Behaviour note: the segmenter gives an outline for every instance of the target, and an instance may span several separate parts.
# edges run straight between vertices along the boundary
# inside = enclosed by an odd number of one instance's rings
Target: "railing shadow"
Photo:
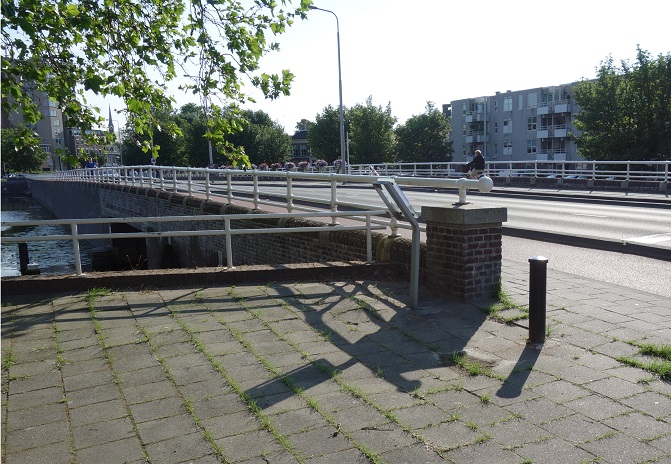
[[[327,334],[328,340],[339,350],[337,355],[317,354],[306,361],[305,365],[291,369],[278,377],[247,389],[246,393],[266,407],[289,398],[297,391],[307,390],[331,379],[356,382],[356,375],[352,378],[347,370],[359,366],[367,369],[367,378],[378,378],[394,386],[397,392],[410,394],[422,386],[422,380],[416,376],[417,371],[446,367],[439,355],[457,352],[463,349],[485,320],[486,314],[469,305],[469,314],[459,313],[465,307],[457,302],[439,309],[410,311],[403,305],[390,303],[386,307],[395,313],[388,321],[378,317],[374,308],[367,309],[361,304],[359,308],[343,310],[339,305],[346,294],[375,297],[364,285],[359,284],[350,289],[344,289],[332,286],[334,292],[341,297],[317,310],[304,311],[301,320],[318,333]],[[348,318],[342,318],[353,325],[365,327],[366,334],[351,342],[352,337],[342,331],[347,330],[347,324],[337,318],[350,314]],[[295,305],[302,305],[302,301],[313,299],[319,295],[296,297]],[[284,394],[278,394],[278,381],[289,387]],[[428,291],[423,289],[423,295],[428,295]]]

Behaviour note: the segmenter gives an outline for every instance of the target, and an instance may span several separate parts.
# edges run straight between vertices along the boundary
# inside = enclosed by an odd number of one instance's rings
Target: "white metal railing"
[[[220,197],[229,203],[234,203],[235,199],[252,202],[255,209],[262,205],[270,205],[285,208],[289,212],[298,211],[317,211],[326,208],[333,212],[345,209],[379,209],[379,205],[347,202],[338,199],[339,188],[344,184],[364,184],[372,188],[372,184],[380,179],[380,174],[368,166],[366,174],[357,174],[312,173],[288,171],[269,171],[145,166],[131,166],[128,167],[80,169],[55,173],[59,178],[66,180],[83,180],[95,182],[114,182],[124,185],[141,186],[183,193],[189,196],[201,195],[208,199]],[[440,188],[456,188],[458,192],[458,204],[466,204],[466,189],[477,189],[481,192],[490,192],[494,182],[486,176],[476,180],[463,178],[425,177],[414,177],[391,177],[398,185]],[[313,197],[296,195],[294,188],[297,181],[305,185],[327,185],[330,192],[328,201]],[[410,229],[410,225],[392,217],[388,219],[375,219],[376,223],[383,224],[391,229],[392,235],[397,235],[397,228]],[[306,203],[323,204],[323,208],[302,206]]]
[[[487,161],[485,173],[492,177],[498,176],[505,177],[520,176],[565,178],[571,176],[583,176],[587,178],[605,180],[667,182],[671,181],[671,161],[590,161],[542,160],[533,159],[516,161]],[[373,170],[380,175],[431,177],[450,177],[455,178],[463,176],[461,169],[465,162],[421,163],[399,162],[397,163],[367,164],[348,166],[351,174],[361,173],[365,174]],[[561,150],[552,150],[552,156],[566,154]],[[549,153],[548,149],[543,149],[540,153]]]
[[[385,209],[376,210],[337,212],[274,213],[258,215],[241,214],[221,215],[182,216],[116,218],[68,219],[25,221],[2,222],[2,227],[8,226],[23,227],[47,225],[65,225],[70,227],[70,234],[39,236],[2,237],[2,241],[8,243],[23,243],[39,241],[72,241],[76,275],[82,275],[80,240],[98,240],[128,238],[156,238],[190,236],[225,236],[227,264],[227,268],[234,268],[233,264],[232,235],[241,235],[329,231],[356,230],[366,230],[367,261],[372,263],[372,230],[385,229],[384,225],[372,225],[372,216],[387,214]],[[79,225],[123,223],[148,223],[163,222],[181,223],[196,221],[224,221],[224,229],[158,231],[129,233],[103,233],[81,234],[77,231]],[[334,217],[365,217],[365,225],[338,226],[328,225],[311,227],[248,229],[231,229],[231,220],[247,220],[293,218]]]

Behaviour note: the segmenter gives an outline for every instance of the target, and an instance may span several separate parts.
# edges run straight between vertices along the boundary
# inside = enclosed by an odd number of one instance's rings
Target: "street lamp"
[[[336,14],[332,11],[325,9],[319,8],[313,5],[307,6],[311,10],[319,10],[333,14],[336,19],[337,31],[338,68],[339,80],[339,95],[340,103],[339,107],[340,111],[340,142],[341,164],[341,173],[346,173],[345,143],[344,122],[342,87],[341,67],[340,48],[339,20]]]

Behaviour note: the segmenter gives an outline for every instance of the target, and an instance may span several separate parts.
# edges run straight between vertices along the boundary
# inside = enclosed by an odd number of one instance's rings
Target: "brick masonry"
[[[479,208],[472,205],[461,205],[450,208],[422,207],[422,217],[426,223],[426,283],[433,288],[462,301],[466,301],[490,298],[501,277],[502,243],[502,224],[507,218],[506,208]]]

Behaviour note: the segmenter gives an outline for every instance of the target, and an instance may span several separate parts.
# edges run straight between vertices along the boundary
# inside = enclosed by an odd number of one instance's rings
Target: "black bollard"
[[[547,276],[547,267],[548,259],[542,256],[529,258],[530,267],[529,290],[529,337],[528,344],[543,344],[545,340],[546,324],[546,298]]]
[[[27,274],[29,259],[28,247],[27,243],[18,243],[19,255],[19,260],[20,272],[22,276]]]

